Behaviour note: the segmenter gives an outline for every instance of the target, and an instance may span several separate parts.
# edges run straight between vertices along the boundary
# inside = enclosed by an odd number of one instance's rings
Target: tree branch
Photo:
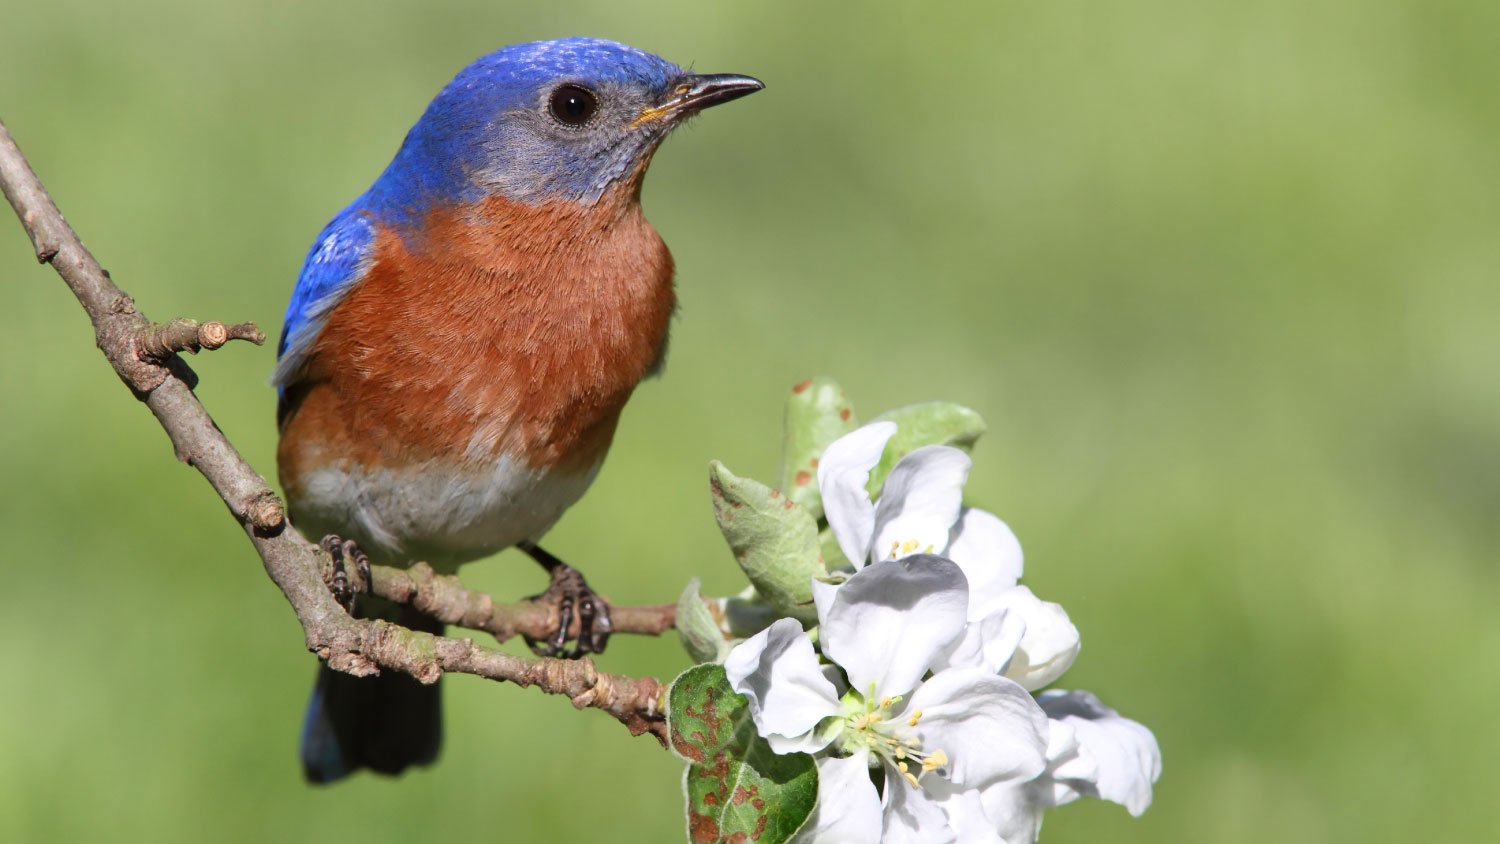
[[[254,323],[244,323],[228,326],[221,322],[209,322],[200,324],[196,320],[180,318],[165,324],[148,326],[136,338],[138,352],[140,356],[159,362],[164,361],[177,353],[185,351],[196,354],[200,349],[216,350],[231,340],[245,340],[261,346],[267,338]]]
[[[410,605],[427,615],[448,624],[489,633],[502,642],[519,635],[544,640],[555,631],[559,622],[558,609],[553,604],[531,601],[497,605],[488,594],[467,590],[456,576],[437,574],[427,563],[418,563],[407,569],[371,565],[370,593],[397,603]],[[613,633],[658,635],[674,627],[676,611],[675,603],[643,606],[612,606],[610,611]],[[580,620],[574,617],[569,632],[569,638],[577,638]]]
[[[621,721],[635,736],[648,731],[666,745],[662,684],[654,678],[632,678],[599,672],[590,660],[526,659],[479,647],[467,639],[434,636],[376,620],[353,619],[334,599],[323,579],[325,555],[288,526],[281,500],[226,439],[190,388],[196,376],[174,352],[215,345],[203,341],[203,327],[183,320],[153,327],[103,269],[72,230],[4,126],[0,122],[0,186],[31,239],[38,262],[50,263],[80,302],[93,324],[97,344],[125,385],[152,411],[171,441],[179,459],[198,469],[243,527],[271,578],[287,599],[304,630],[307,647],[335,669],[360,676],[395,669],[428,683],[451,671],[541,688],[545,693],[567,695],[576,707],[601,709]],[[536,607],[484,607],[486,600],[443,578],[382,570],[375,585],[437,608],[464,607],[456,616],[507,636],[536,629]],[[669,616],[659,612],[646,625],[664,629]],[[234,327],[249,340],[260,335],[251,325]],[[514,610],[515,620],[498,620]]]

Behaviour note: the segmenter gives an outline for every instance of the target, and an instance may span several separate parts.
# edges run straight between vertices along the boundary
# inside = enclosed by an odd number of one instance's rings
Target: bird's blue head
[[[747,76],[694,74],[645,51],[607,40],[574,38],[509,46],[481,58],[460,72],[436,97],[410,132],[396,157],[365,198],[372,209],[413,216],[438,204],[477,201],[497,194],[509,200],[530,204],[558,200],[593,203],[613,187],[638,181],[654,150],[674,127],[703,108],[743,96],[764,87],[759,81]]]

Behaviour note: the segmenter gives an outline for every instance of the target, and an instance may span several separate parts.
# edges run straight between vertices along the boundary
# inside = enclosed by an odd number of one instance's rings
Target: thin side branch
[[[322,551],[288,528],[283,502],[223,435],[190,389],[191,370],[174,354],[154,355],[146,342],[159,333],[111,279],[71,229],[4,126],[0,122],[0,186],[31,239],[38,261],[52,265],[89,315],[99,347],[123,381],[157,418],[181,459],[201,472],[246,531],[269,575],[287,599],[304,631],[308,648],[337,670],[366,675],[384,669],[404,672],[424,682],[433,682],[445,672],[458,672],[540,688],[546,693],[567,695],[576,707],[601,709],[618,719],[634,734],[650,733],[666,745],[661,683],[653,678],[631,678],[599,672],[589,660],[525,659],[478,647],[469,640],[434,636],[383,622],[351,618],[332,597],[322,578]],[[192,346],[172,329],[161,332],[160,349],[174,351]],[[413,580],[410,593],[420,596],[423,588]]]
[[[395,603],[408,604],[428,615],[448,624],[489,633],[502,642],[519,635],[544,640],[557,629],[558,611],[555,605],[530,601],[497,605],[488,594],[467,590],[456,576],[437,574],[424,562],[407,569],[372,565],[370,592]],[[642,606],[611,606],[611,621],[614,634],[658,635],[674,627],[676,604]],[[579,620],[575,617],[569,632],[570,639],[578,635]]]
[[[136,337],[137,349],[140,356],[159,362],[164,361],[172,355],[184,351],[195,354],[201,349],[216,350],[231,340],[245,340],[257,345],[263,345],[267,336],[252,322],[229,325],[215,321],[200,323],[193,319],[179,318],[167,323],[150,325]]]

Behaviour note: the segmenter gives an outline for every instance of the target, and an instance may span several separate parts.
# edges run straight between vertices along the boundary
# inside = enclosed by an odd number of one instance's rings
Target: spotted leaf
[[[818,377],[803,382],[794,387],[786,403],[784,422],[783,463],[780,489],[792,500],[806,508],[815,520],[822,516],[822,502],[816,479],[818,459],[828,445],[858,425],[852,407],[841,387],[830,378]]]
[[[757,733],[745,699],[731,688],[721,665],[699,665],[679,675],[670,688],[668,699],[668,731],[672,749],[689,763],[684,776],[688,839],[691,844],[777,844],[788,841],[805,823],[817,805],[817,770],[811,756],[802,753],[777,755]]]

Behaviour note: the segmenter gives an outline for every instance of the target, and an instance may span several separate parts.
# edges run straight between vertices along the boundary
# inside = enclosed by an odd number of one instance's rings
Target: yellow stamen
[[[907,540],[906,542],[902,543],[900,547],[902,553],[909,553],[917,548],[918,544],[916,540]]]
[[[916,726],[924,715],[921,709],[914,711],[907,723],[911,726]]]
[[[944,751],[939,749],[929,754],[927,758],[923,760],[922,765],[923,771],[927,772],[939,769],[947,765],[949,760]]]

